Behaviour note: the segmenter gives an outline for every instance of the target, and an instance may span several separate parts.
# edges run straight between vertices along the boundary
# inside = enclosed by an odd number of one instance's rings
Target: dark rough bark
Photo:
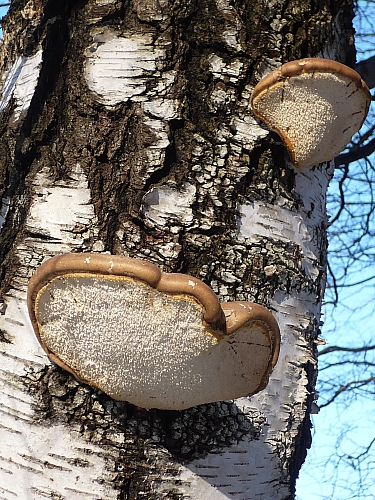
[[[10,208],[0,235],[1,290],[3,298],[24,286],[37,266],[54,251],[43,228],[32,233],[26,217],[38,193],[39,173],[52,187],[69,185],[79,169],[88,180],[95,217],[89,226],[77,223],[71,231],[81,242],[73,251],[98,251],[149,259],[166,271],[190,273],[212,286],[222,299],[254,301],[269,306],[277,293],[307,294],[319,305],[324,289],[326,241],[323,222],[314,236],[318,250],[318,274],[310,277],[303,267],[303,250],[298,242],[277,239],[270,234],[253,243],[236,240],[240,202],[274,205],[280,198],[287,201],[287,209],[298,215],[304,205],[296,186],[296,171],[288,164],[285,150],[276,134],[265,134],[252,141],[242,136],[240,126],[250,114],[246,109],[250,88],[274,66],[292,59],[320,55],[354,65],[350,2],[307,1],[289,2],[185,0],[159,2],[152,0],[121,2],[26,0],[13,2],[4,27],[5,34],[1,62],[5,72],[19,56],[32,57],[42,48],[43,54],[39,76],[31,102],[18,120],[13,117],[18,103],[12,98],[0,116],[0,197],[9,201]],[[213,451],[219,454],[245,437],[258,440],[268,416],[261,410],[242,411],[232,402],[210,404],[180,412],[147,411],[114,401],[91,388],[83,386],[59,369],[50,365],[28,370],[21,382],[39,403],[33,418],[42,426],[59,421],[78,432],[86,441],[98,443],[106,450],[113,474],[111,484],[120,499],[161,498],[153,484],[170,479],[163,496],[172,499],[192,498],[180,493],[179,463],[191,463]],[[83,70],[88,57],[109,39],[149,34],[153,47],[162,47],[163,53],[157,61],[157,68],[147,76],[143,100],[135,97],[109,106],[89,89]],[[290,405],[289,418],[298,428],[291,438],[277,444],[279,480],[289,492],[268,498],[292,498],[299,470],[310,442],[309,408],[314,397],[316,371],[313,359],[314,343],[319,332],[319,317],[314,317],[300,333],[308,345],[311,358],[299,366],[308,379],[304,405]],[[185,196],[187,185],[196,188],[191,222],[172,214],[161,224],[149,217],[151,189],[167,187]],[[156,118],[142,104],[159,96],[158,81],[173,71],[173,82],[163,95],[177,102],[180,110],[170,119],[160,119],[166,144],[158,147],[158,132],[148,123]],[[152,162],[148,153],[153,146],[160,156]],[[27,252],[20,253],[20,244],[26,245]],[[219,75],[211,68],[221,64]],[[121,434],[125,440],[119,444],[116,437]]]

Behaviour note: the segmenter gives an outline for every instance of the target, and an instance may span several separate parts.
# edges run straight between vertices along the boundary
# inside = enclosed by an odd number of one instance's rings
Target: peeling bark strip
[[[86,52],[85,77],[89,89],[96,93],[100,101],[109,106],[130,100],[144,100],[140,97],[134,98],[146,92],[148,79],[153,78],[156,83],[160,73],[157,69],[157,61],[165,58],[165,50],[161,48],[156,48],[151,34],[140,36],[123,36],[118,39],[115,33],[105,29],[104,33],[93,36],[93,43]]]
[[[332,58],[350,66],[354,61],[350,6],[330,2],[294,4],[283,2],[208,0],[67,1],[23,0],[13,3],[3,27],[0,164],[0,341],[2,446],[0,456],[0,496],[7,499],[38,500],[48,497],[65,499],[203,499],[217,500],[292,499],[295,480],[310,442],[309,415],[316,375],[315,350],[325,278],[326,235],[325,192],[333,169],[325,164],[300,172],[291,165],[279,138],[257,123],[249,109],[250,93],[260,78],[288,60],[319,56]],[[37,267],[49,257],[65,252],[104,252],[150,260],[164,271],[188,273],[210,285],[222,301],[251,300],[270,308],[281,326],[282,340],[280,358],[267,389],[253,398],[208,404],[181,411],[142,410],[127,403],[118,403],[101,393],[82,384],[51,364],[35,339],[25,305],[27,283]]]
[[[5,82],[3,86],[0,104],[0,112],[4,111],[12,98],[16,99],[16,107],[12,120],[17,121],[24,112],[28,109],[36,87],[39,75],[40,66],[42,59],[42,50],[39,50],[33,57],[19,57],[7,73]]]

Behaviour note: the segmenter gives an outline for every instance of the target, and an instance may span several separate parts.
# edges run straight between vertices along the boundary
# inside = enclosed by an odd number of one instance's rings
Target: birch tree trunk
[[[279,139],[254,119],[248,105],[252,89],[260,78],[285,61],[312,56],[331,58],[353,66],[354,60],[350,2],[237,0],[14,0],[4,27],[2,55],[3,83],[1,104],[0,183],[1,341],[0,499],[162,499],[241,500],[293,498],[296,478],[310,443],[310,418],[316,374],[315,346],[319,336],[320,310],[325,281],[326,229],[325,196],[333,162],[298,172],[291,164]],[[250,300],[267,306],[279,321],[282,337],[281,353],[267,389],[254,397],[208,404],[182,411],[145,410],[115,400],[81,383],[49,361],[34,337],[25,302],[28,280],[39,265],[49,257],[64,252],[103,252],[147,259],[165,271],[189,273],[210,285],[222,300]]]

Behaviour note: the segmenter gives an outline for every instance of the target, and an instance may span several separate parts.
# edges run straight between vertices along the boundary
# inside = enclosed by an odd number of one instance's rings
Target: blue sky
[[[364,472],[359,470],[357,461],[349,458],[361,452],[375,436],[375,401],[363,395],[348,404],[345,397],[340,396],[336,403],[321,410],[319,414],[312,416],[313,426],[313,444],[297,484],[297,499],[302,500],[345,500],[351,498],[361,498],[361,500],[369,500],[375,498],[375,473],[370,463],[366,464]],[[340,297],[340,304],[334,308],[328,304],[324,308],[324,318],[323,337],[332,345],[361,345],[375,338],[373,317],[375,300],[375,291],[374,280],[366,284],[348,288]],[[358,59],[365,59],[375,54],[374,26],[370,23],[375,22],[375,3],[360,0],[359,9],[364,9],[365,15],[358,17],[354,20],[357,32],[366,35],[355,40],[360,53]],[[375,264],[365,270],[353,264],[353,272],[349,279],[362,280],[375,274]],[[357,492],[352,495],[350,489],[351,485],[357,485],[361,480],[367,491]],[[337,172],[335,179],[331,184],[330,191],[333,195],[337,193],[340,172]],[[336,242],[334,236],[329,243],[331,251],[342,242],[338,238]],[[340,365],[337,372],[332,371],[332,377],[340,377],[346,368]],[[0,18],[6,13],[7,7],[0,7]],[[362,193],[361,200],[366,200],[366,193]],[[375,463],[375,450],[372,456],[372,462]],[[375,223],[373,218],[371,222],[375,231]],[[328,210],[335,210],[332,206],[328,206]],[[322,388],[318,379],[318,390]],[[329,301],[329,293],[325,297]],[[361,169],[364,165],[355,167]],[[325,375],[322,370],[322,380]],[[338,467],[333,466],[338,461]],[[323,358],[321,364],[324,369]]]
[[[350,397],[343,393],[330,405],[322,409],[319,414],[312,416],[313,428],[313,443],[297,483],[297,500],[345,500],[350,499],[373,500],[375,496],[375,442],[369,454],[363,453],[375,437],[375,406],[374,389],[372,384],[372,394],[364,390],[355,397]],[[339,304],[335,307],[329,303],[333,295],[328,289],[325,298],[328,303],[323,309],[325,323],[321,333],[329,345],[359,346],[374,342],[375,336],[374,318],[375,302],[375,280],[371,279],[375,274],[375,245],[374,236],[362,238],[358,246],[358,251],[365,248],[365,258],[360,261],[355,260],[356,248],[349,243],[349,251],[353,251],[354,257],[346,275],[338,270],[337,274],[346,285],[361,281],[370,280],[359,285],[346,288],[339,294]],[[320,374],[317,387],[321,394],[321,403],[324,404],[325,388],[337,382],[344,384],[354,379],[364,379],[375,375],[375,360],[373,351],[358,360],[373,363],[373,367],[363,372],[363,365],[341,364],[332,369],[325,371],[325,362],[340,363],[347,358],[341,353],[322,356],[319,361]],[[358,2],[360,14],[354,20],[356,31],[357,60],[363,60],[375,55],[375,3],[362,0]],[[363,182],[365,174],[370,177],[369,182],[375,187],[375,172],[364,159],[356,164],[350,166],[350,179],[346,193],[355,204],[351,209],[351,213],[360,212],[366,203],[374,203],[369,185]],[[345,230],[353,219],[344,217],[344,222],[338,225],[338,230],[331,235],[329,242],[330,251],[340,250],[345,242]],[[342,175],[342,171],[337,171],[328,191],[332,199],[337,197],[339,180]],[[368,222],[370,231],[375,234],[375,217],[373,213]],[[367,125],[374,122],[374,102],[370,111]],[[328,204],[328,213],[335,214],[337,207]],[[339,253],[333,264],[337,269],[340,264]],[[375,166],[375,153],[370,158],[371,164]]]
[[[0,7],[0,18],[2,18],[6,13],[8,9],[8,7]],[[2,33],[1,26],[0,27],[0,38],[2,37]],[[0,1],[0,5],[4,3],[6,3]]]

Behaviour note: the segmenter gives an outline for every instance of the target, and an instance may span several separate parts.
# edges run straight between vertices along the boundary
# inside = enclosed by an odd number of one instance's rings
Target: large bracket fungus
[[[293,164],[297,167],[306,167],[330,160],[341,152],[360,128],[367,114],[371,98],[370,92],[366,84],[354,70],[340,63],[328,59],[308,58],[286,63],[266,76],[255,86],[251,98],[251,104],[254,114],[280,135],[288,150]]]
[[[212,289],[196,278],[182,274],[163,273],[152,263],[131,258],[97,254],[66,254],[51,258],[38,269],[30,281],[28,289],[28,307],[34,329],[41,345],[51,359],[82,381],[100,389],[116,400],[125,400],[141,407],[179,410],[205,403],[251,395],[263,389],[267,384],[270,373],[277,360],[279,350],[280,336],[276,320],[264,307],[248,302],[220,303]]]

